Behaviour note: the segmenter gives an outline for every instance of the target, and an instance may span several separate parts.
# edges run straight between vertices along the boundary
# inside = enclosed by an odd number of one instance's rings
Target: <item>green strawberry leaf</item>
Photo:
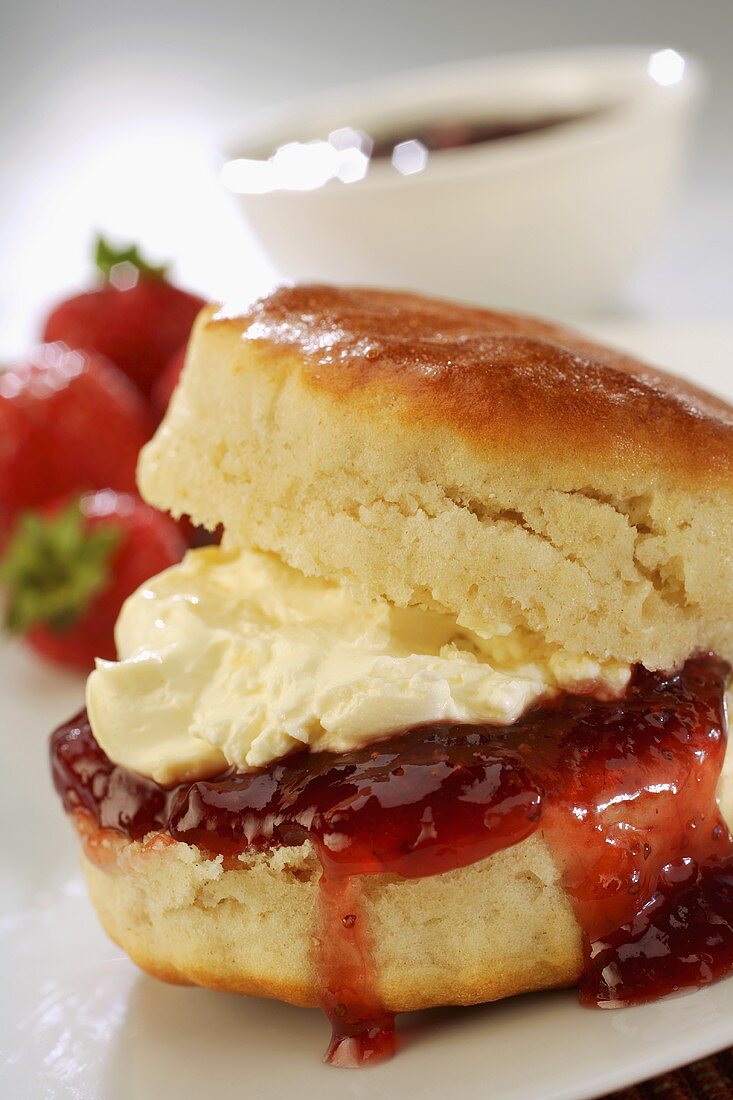
[[[131,265],[145,279],[159,279],[164,280],[167,276],[168,268],[167,264],[155,266],[148,263],[139,252],[137,245],[132,244],[126,247],[116,248],[102,235],[98,235],[96,239],[94,257],[96,266],[106,280],[110,279],[113,268],[121,264]]]
[[[6,626],[12,633],[22,633],[42,623],[56,633],[67,632],[88,609],[96,595],[109,584],[111,559],[121,540],[122,532],[115,524],[107,524],[91,529],[86,527],[77,501],[58,514],[48,517],[35,512],[25,512],[19,520],[0,565],[0,580],[8,589]]]

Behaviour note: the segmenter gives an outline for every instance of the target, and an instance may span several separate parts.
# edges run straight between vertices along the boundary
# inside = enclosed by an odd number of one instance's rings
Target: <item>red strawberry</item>
[[[160,418],[164,416],[174,390],[176,387],[185,362],[187,346],[183,346],[170,360],[156,382],[152,392],[152,401],[153,407]]]
[[[137,454],[153,430],[149,412],[139,392],[115,366],[98,354],[69,350],[63,343],[37,346],[25,362],[0,371],[0,543],[19,513],[65,493],[109,486],[134,491]]]
[[[179,289],[167,281],[165,267],[152,267],[143,260],[135,247],[115,251],[100,237],[96,249],[96,262],[106,281],[101,288],[75,296],[61,303],[49,316],[44,331],[44,340],[62,340],[70,346],[99,351],[115,362],[148,397],[158,377],[172,357],[187,341],[194,319],[205,302],[199,297]]]
[[[174,522],[133,495],[106,489],[86,494],[69,504],[68,498],[48,504],[41,512],[27,512],[21,517],[0,567],[0,578],[8,588],[6,624],[11,631],[24,635],[32,647],[50,660],[86,671],[93,667],[95,657],[115,659],[114,625],[124,600],[148,578],[180,560],[186,548]]]

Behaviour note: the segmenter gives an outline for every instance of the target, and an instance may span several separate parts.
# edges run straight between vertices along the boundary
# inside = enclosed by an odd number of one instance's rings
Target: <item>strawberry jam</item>
[[[610,1006],[635,1003],[713,980],[733,969],[733,842],[716,804],[716,789],[726,747],[724,694],[729,667],[714,656],[699,656],[673,675],[636,670],[624,698],[608,700],[565,694],[536,706],[511,726],[439,723],[411,729],[349,754],[299,752],[261,771],[220,776],[167,788],[114,765],[96,743],[84,713],[54,733],[51,744],[54,781],[68,812],[85,812],[97,826],[136,840],[156,832],[227,857],[243,850],[313,842],[322,864],[321,896],[324,919],[319,960],[323,1003],[335,1029],[329,1057],[335,1064],[354,1064],[387,1056],[394,1046],[393,1020],[381,1006],[370,979],[369,937],[359,905],[360,876],[384,872],[403,877],[426,876],[465,866],[541,832],[560,866],[563,884],[584,933],[585,968],[580,984],[583,1003]]]

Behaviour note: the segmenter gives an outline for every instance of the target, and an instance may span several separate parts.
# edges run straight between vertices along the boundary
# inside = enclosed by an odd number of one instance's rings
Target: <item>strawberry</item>
[[[37,346],[25,361],[0,371],[0,544],[20,512],[66,493],[104,487],[134,491],[135,470],[139,449],[152,433],[152,420],[143,398],[125,375],[100,354],[69,350],[63,343]]]
[[[152,392],[152,406],[160,418],[164,416],[172,395],[176,387],[185,362],[187,346],[183,346],[170,360],[156,382]]]
[[[21,516],[0,566],[0,579],[7,587],[6,625],[11,632],[22,634],[35,650],[52,661],[86,671],[93,667],[95,657],[115,659],[114,625],[124,600],[150,577],[180,560],[186,547],[175,523],[131,494],[105,489],[85,494],[69,503],[68,497],[50,503],[39,512],[28,512]]]
[[[66,299],[53,310],[45,325],[44,339],[48,341],[62,340],[70,346],[101,352],[108,357],[135,382],[148,398],[157,379],[174,354],[186,343],[195,317],[204,304],[203,299],[175,287],[166,279],[166,267],[153,267],[143,259],[135,247],[116,251],[100,236],[96,248],[96,263],[105,280],[103,287]]]

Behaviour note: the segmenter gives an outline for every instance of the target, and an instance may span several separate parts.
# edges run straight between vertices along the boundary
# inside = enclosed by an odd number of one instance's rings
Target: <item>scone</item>
[[[726,825],[733,787],[727,776],[725,694],[733,648],[733,410],[709,394],[549,323],[386,291],[297,286],[281,289],[242,311],[208,307],[198,319],[179,390],[138,468],[141,491],[148,502],[225,534],[222,547],[196,550],[129,599],[117,625],[118,662],[100,662],[88,681],[87,710],[52,736],[56,788],[79,830],[90,893],[106,929],[143,969],[167,980],[324,1006],[334,1028],[329,1060],[354,1065],[392,1052],[394,1013],[436,1005],[477,1003],[529,990],[578,984],[586,1004],[623,1005],[712,980],[733,967],[733,845]]]

